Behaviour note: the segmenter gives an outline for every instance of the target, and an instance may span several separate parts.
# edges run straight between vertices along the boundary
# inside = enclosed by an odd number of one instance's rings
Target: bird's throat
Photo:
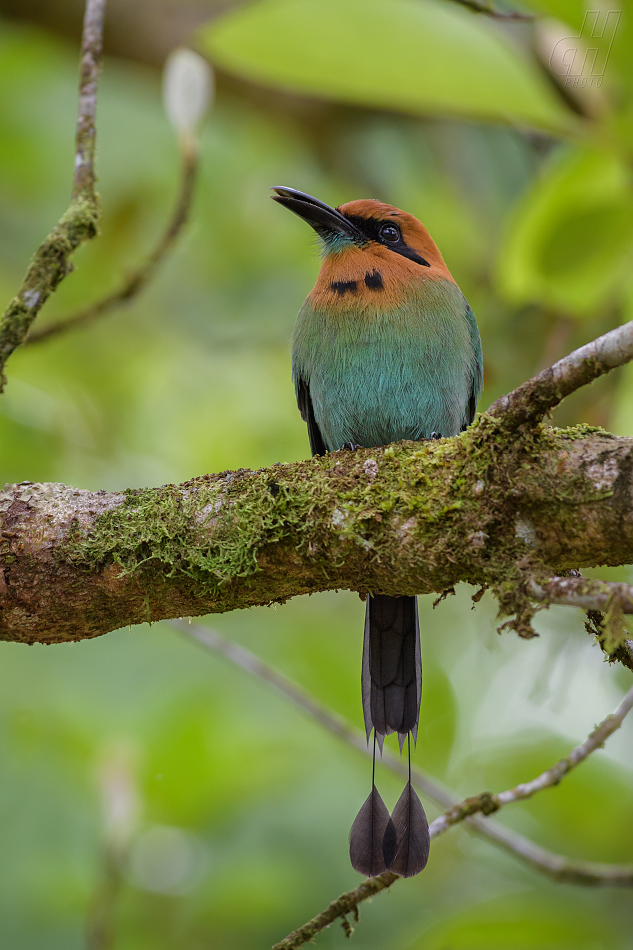
[[[399,307],[413,295],[424,295],[424,285],[438,281],[454,283],[452,276],[442,260],[429,267],[424,267],[375,243],[363,248],[348,245],[341,250],[328,253],[324,260],[316,283],[308,298],[314,307],[321,308],[325,307],[333,312],[375,312]]]

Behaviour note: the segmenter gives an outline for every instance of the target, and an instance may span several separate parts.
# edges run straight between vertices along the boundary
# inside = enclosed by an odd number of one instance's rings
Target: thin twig
[[[488,815],[500,809],[503,805],[529,797],[543,788],[556,784],[573,768],[603,743],[620,725],[633,704],[633,687],[613,715],[609,716],[591,734],[587,740],[571,752],[569,756],[531,782],[493,796],[489,791],[458,803],[454,796],[417,769],[412,769],[411,782],[428,797],[448,810],[430,824],[431,838],[436,837],[466,819],[468,826],[541,872],[555,879],[584,884],[633,886],[633,867],[589,862],[574,862],[546,850],[513,831],[477,816],[478,812]],[[321,704],[295,683],[240,645],[227,641],[216,632],[203,626],[179,621],[170,622],[205,646],[223,655],[237,665],[270,684],[333,734],[363,753],[369,755],[365,736],[351,726],[341,717]],[[293,950],[309,940],[339,917],[355,913],[358,904],[392,884],[399,876],[386,872],[336,899],[321,913],[275,946],[272,950]],[[382,762],[389,769],[406,778],[408,768],[385,747]]]
[[[585,610],[605,611],[616,598],[624,614],[633,614],[633,586],[625,583],[606,582],[578,577],[555,577],[541,585],[534,579],[529,584],[530,593],[538,600],[553,605],[575,606]]]
[[[87,0],[83,28],[80,68],[79,97],[75,149],[75,168],[72,192],[72,200],[82,197],[94,197],[96,178],[94,167],[96,143],[96,109],[98,80],[103,42],[103,31],[106,0]]]
[[[557,784],[570,770],[603,744],[606,739],[618,728],[633,705],[633,686],[614,714],[603,721],[584,743],[574,749],[569,757],[543,773],[534,780],[497,795],[485,792],[474,798],[467,799],[433,821],[429,829],[431,839],[437,837],[454,825],[480,811],[490,814],[504,805],[530,797],[544,788]],[[480,818],[474,827],[494,828],[494,839],[513,854],[519,856],[536,869],[558,880],[575,883],[633,887],[633,865],[613,865],[589,862],[572,862],[562,856],[556,855],[494,823],[484,824]],[[322,912],[275,945],[271,950],[296,950],[339,917],[353,913],[357,919],[359,904],[394,883],[398,876],[390,872],[386,872],[376,878],[367,880],[357,888],[340,896]]]
[[[515,428],[525,423],[533,423],[541,419],[568,395],[616,367],[633,360],[633,320],[609,332],[578,349],[524,383],[512,392],[497,399],[487,411],[492,416],[502,417],[508,428]]]
[[[108,312],[118,307],[129,304],[149,282],[162,260],[172,248],[189,215],[198,168],[198,153],[195,141],[190,141],[187,148],[183,149],[182,174],[180,192],[171,219],[156,246],[145,262],[129,275],[118,289],[97,302],[77,312],[50,325],[32,332],[25,341],[26,345],[43,342],[70,330],[85,327]]]
[[[469,9],[474,13],[481,14],[497,19],[531,22],[536,19],[534,15],[517,11],[508,11],[498,10],[485,0],[454,0],[452,1]]]
[[[542,603],[582,608],[587,613],[588,621],[585,625],[589,633],[596,636],[603,650],[611,661],[617,660],[633,672],[633,640],[625,636],[627,632],[622,621],[623,615],[633,615],[633,585],[596,580],[586,579],[578,575],[571,577],[555,577],[544,583],[533,578],[528,583],[529,594]]]
[[[79,98],[75,153],[75,167],[70,207],[37,250],[18,294],[9,304],[0,321],[0,393],[6,384],[4,368],[13,351],[24,341],[31,326],[42,306],[58,285],[72,271],[71,256],[82,243],[96,236],[100,215],[99,202],[94,190],[95,179],[94,162],[96,135],[96,97],[102,46],[103,25],[106,0],[87,0],[83,31],[80,71]]]
[[[540,873],[544,874],[556,881],[587,886],[616,886],[633,887],[633,865],[623,865],[594,862],[571,861],[565,856],[556,854],[519,835],[498,823],[481,818],[470,818],[467,823],[477,823],[488,828],[488,837],[514,857],[519,858]]]
[[[520,784],[504,792],[492,796],[492,801],[500,807],[504,805],[529,798],[540,791],[558,784],[570,771],[582,762],[592,753],[603,746],[607,739],[620,728],[624,719],[633,707],[633,687],[631,687],[614,713],[608,716],[593,730],[585,741],[573,749],[568,756],[562,759],[549,769],[543,772],[530,782]]]
[[[205,646],[224,656],[238,666],[268,683],[330,732],[365,755],[370,755],[365,735],[353,727],[341,716],[321,703],[283,674],[240,645],[228,641],[215,631],[202,625],[175,620],[170,623]],[[429,798],[444,808],[456,805],[457,799],[433,780],[417,769],[412,776],[412,783]],[[386,766],[406,780],[408,776],[408,767],[385,747],[382,760]]]
[[[98,774],[99,790],[101,794],[102,838],[100,849],[100,862],[94,893],[87,909],[85,932],[86,950],[112,950],[116,942],[117,912],[124,883],[124,869],[128,864],[131,841],[137,826],[140,810],[140,803],[137,784],[133,773],[130,752],[123,743],[109,749],[101,764]]]

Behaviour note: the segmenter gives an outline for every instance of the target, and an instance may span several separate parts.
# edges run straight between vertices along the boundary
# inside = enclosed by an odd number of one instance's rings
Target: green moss
[[[7,360],[15,349],[23,343],[33,322],[42,306],[64,277],[72,271],[71,254],[85,241],[97,236],[100,213],[98,199],[94,196],[90,198],[80,197],[75,199],[58,223],[37,250],[29,267],[19,293],[9,304],[0,321],[0,393],[6,380],[2,371]]]
[[[503,616],[515,615],[509,625],[528,637],[535,608],[525,590],[525,577],[547,571],[531,551],[529,540],[530,505],[555,507],[558,521],[575,518],[574,505],[587,500],[588,481],[576,474],[565,477],[557,468],[559,456],[578,438],[576,430],[555,430],[540,425],[509,437],[502,420],[482,415],[470,429],[455,438],[422,443],[398,443],[385,448],[338,452],[321,458],[260,471],[244,471],[200,478],[179,486],[126,492],[120,505],[96,519],[87,534],[78,528],[63,553],[92,571],[101,571],[110,564],[118,564],[125,574],[144,578],[148,571],[161,578],[178,578],[207,599],[211,593],[218,611],[256,602],[268,602],[271,571],[276,572],[276,599],[331,587],[329,577],[344,575],[347,587],[359,591],[413,593],[444,590],[462,579],[495,590]],[[517,525],[517,513],[525,502],[526,529],[522,534]]]

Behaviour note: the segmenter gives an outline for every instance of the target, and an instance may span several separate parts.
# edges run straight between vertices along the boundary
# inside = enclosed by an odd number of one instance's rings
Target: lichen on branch
[[[87,0],[83,31],[80,67],[79,101],[75,148],[75,162],[71,203],[63,216],[36,251],[18,294],[11,300],[0,320],[0,393],[6,384],[4,369],[7,361],[16,348],[23,343],[39,311],[60,283],[72,270],[71,256],[82,243],[95,237],[98,232],[100,213],[98,198],[94,190],[95,180],[94,162],[96,133],[96,101],[98,74],[102,49],[103,22],[106,0]]]
[[[321,458],[254,471],[244,470],[196,478],[181,485],[116,493],[92,493],[56,485],[8,485],[0,495],[0,636],[5,639],[51,642],[95,636],[126,624],[280,602],[299,594],[338,588],[392,594],[440,592],[462,580],[502,592],[517,588],[530,577],[554,576],[573,567],[633,561],[633,441],[586,427],[558,431],[541,425],[508,436],[502,420],[483,415],[468,431],[453,439],[333,453]]]

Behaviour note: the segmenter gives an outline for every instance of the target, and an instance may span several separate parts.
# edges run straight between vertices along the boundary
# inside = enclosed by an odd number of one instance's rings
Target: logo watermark
[[[563,86],[573,88],[584,88],[588,87],[599,88],[602,84],[606,67],[621,14],[620,10],[604,11],[589,11],[585,15],[580,32],[576,35],[562,37],[555,43],[550,56],[549,65],[553,72],[564,78]]]

